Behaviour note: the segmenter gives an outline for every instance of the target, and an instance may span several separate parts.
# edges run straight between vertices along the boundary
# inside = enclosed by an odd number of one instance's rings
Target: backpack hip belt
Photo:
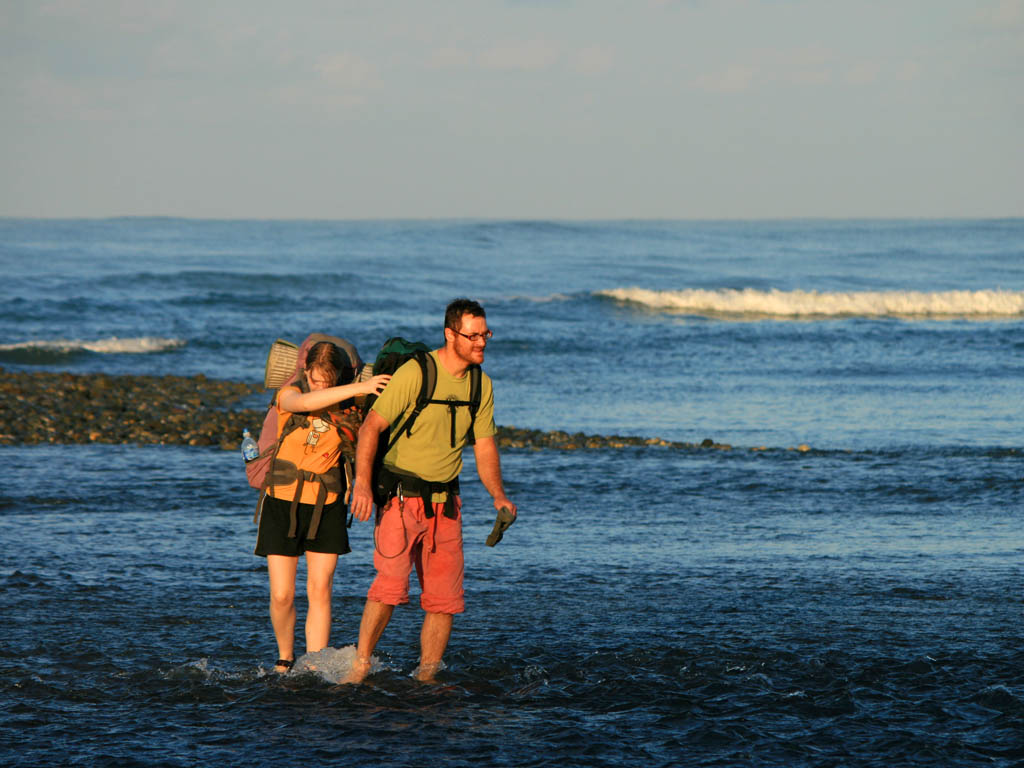
[[[305,482],[315,482],[319,484],[318,492],[309,529],[306,538],[311,540],[316,538],[328,492],[333,492],[340,495],[344,489],[340,468],[335,466],[325,473],[319,473],[303,470],[297,470],[290,462],[277,461],[275,465],[273,474],[269,475],[267,485],[261,492],[255,519],[258,521],[263,499],[275,485],[286,485],[296,482],[296,487],[290,506],[290,525],[287,538],[297,538],[297,510]]]
[[[382,506],[398,494],[399,488],[403,496],[424,498],[424,515],[427,519],[434,517],[431,498],[434,493],[446,493],[446,499],[443,513],[446,518],[457,519],[455,499],[460,493],[460,486],[458,476],[447,482],[434,482],[425,480],[411,473],[399,472],[386,466],[382,466],[378,478],[378,490]]]
[[[297,509],[305,481],[319,482],[319,488],[309,529],[306,538],[311,540],[316,538],[322,517],[323,508],[329,489],[339,494],[341,489],[340,472],[336,466],[329,473],[321,474],[308,471],[299,471],[296,489],[290,508],[290,523],[288,538],[297,538]]]

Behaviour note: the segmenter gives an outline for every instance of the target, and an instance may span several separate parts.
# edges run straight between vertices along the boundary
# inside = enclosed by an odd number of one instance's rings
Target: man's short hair
[[[476,317],[486,317],[484,308],[476,301],[466,298],[460,298],[454,300],[447,306],[445,316],[445,328],[449,328],[455,331],[460,330],[462,317],[467,314]]]

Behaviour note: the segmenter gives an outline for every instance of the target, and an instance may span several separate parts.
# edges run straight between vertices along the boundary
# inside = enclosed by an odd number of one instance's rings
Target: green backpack
[[[384,450],[385,455],[402,434],[410,434],[416,419],[427,405],[436,404],[448,407],[451,417],[450,443],[453,448],[456,442],[455,427],[455,415],[458,407],[469,407],[471,420],[467,438],[470,445],[475,444],[474,425],[481,398],[481,368],[477,365],[469,365],[470,385],[470,395],[468,401],[442,400],[433,399],[437,378],[436,366],[429,347],[422,342],[412,342],[400,337],[392,337],[383,344],[373,365],[373,375],[392,374],[408,360],[415,359],[421,368],[421,385],[414,409],[405,421],[396,429],[391,430]],[[373,395],[367,397],[364,407],[364,416],[370,409],[378,396]]]
[[[378,508],[382,508],[388,497],[381,485],[381,472],[384,457],[403,434],[409,435],[417,418],[426,406],[433,404],[447,406],[451,416],[450,444],[453,448],[456,443],[456,413],[458,407],[469,407],[471,419],[466,441],[471,445],[475,443],[474,425],[481,398],[481,367],[473,364],[467,369],[470,376],[470,400],[462,401],[433,399],[437,378],[436,365],[429,346],[421,342],[412,342],[400,337],[394,337],[387,340],[382,346],[373,366],[373,374],[392,374],[408,360],[415,359],[421,369],[421,386],[413,409],[407,418],[396,428],[385,430],[382,434],[374,460],[371,485]],[[364,406],[364,417],[376,400],[376,396],[369,396]]]

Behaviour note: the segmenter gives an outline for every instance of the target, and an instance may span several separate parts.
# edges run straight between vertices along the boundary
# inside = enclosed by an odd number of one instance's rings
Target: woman
[[[302,376],[296,384],[281,387],[275,400],[281,432],[285,434],[269,472],[270,483],[262,505],[255,554],[267,557],[270,586],[270,615],[279,651],[274,671],[285,674],[294,664],[295,593],[298,558],[306,554],[308,610],[305,627],[306,652],[316,652],[329,645],[332,582],[339,555],[350,552],[346,523],[345,474],[340,469],[343,452],[351,455],[358,424],[352,425],[352,411],[341,408],[356,395],[380,394],[391,376],[375,376],[367,381],[339,384],[343,377],[350,382],[355,374],[336,344],[322,341],[309,348]]]

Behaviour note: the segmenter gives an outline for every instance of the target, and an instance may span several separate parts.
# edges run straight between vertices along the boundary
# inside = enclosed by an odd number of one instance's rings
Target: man
[[[494,500],[495,509],[508,508],[514,515],[518,510],[504,492],[493,413],[493,392],[490,379],[480,371],[481,404],[474,420],[470,413],[471,366],[481,365],[490,336],[483,306],[468,299],[456,299],[446,308],[443,347],[431,352],[438,371],[433,398],[453,404],[428,404],[418,416],[410,433],[404,431],[386,455],[381,472],[387,486],[387,500],[376,522],[374,564],[378,574],[369,590],[360,628],[357,656],[347,682],[359,683],[369,674],[372,653],[397,605],[408,602],[409,575],[415,564],[421,587],[421,606],[425,612],[421,635],[421,654],[418,677],[422,681],[433,681],[449,639],[454,615],[464,611],[461,500],[458,496],[458,476],[462,466],[462,451],[472,431],[478,476]],[[365,419],[357,441],[356,472],[350,508],[357,520],[368,521],[374,502],[371,484],[372,467],[382,432],[390,427],[400,428],[414,407],[421,384],[420,366],[411,359],[398,370]]]

